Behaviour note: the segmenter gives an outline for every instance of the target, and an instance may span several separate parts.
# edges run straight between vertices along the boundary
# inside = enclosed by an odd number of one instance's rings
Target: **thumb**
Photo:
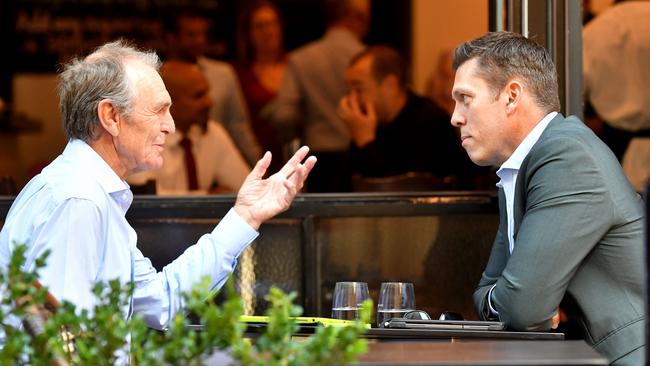
[[[258,161],[253,169],[246,180],[253,179],[257,180],[262,178],[266,172],[271,163],[272,155],[268,150],[262,158]]]
[[[377,119],[376,112],[373,103],[369,102],[368,100],[365,104],[365,108],[367,115],[368,119],[372,120],[374,123]]]

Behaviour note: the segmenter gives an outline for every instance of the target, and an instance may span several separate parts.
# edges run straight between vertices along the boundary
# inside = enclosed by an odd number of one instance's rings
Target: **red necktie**
[[[181,140],[180,144],[183,148],[184,152],[187,177],[188,187],[189,190],[198,190],[198,185],[195,160],[192,151],[192,142],[186,136]]]

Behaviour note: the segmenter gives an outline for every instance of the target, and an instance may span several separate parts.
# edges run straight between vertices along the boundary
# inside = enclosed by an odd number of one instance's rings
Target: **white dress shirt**
[[[557,112],[551,112],[544,117],[529,133],[515,150],[511,156],[504,162],[496,173],[501,179],[496,185],[503,189],[506,200],[507,224],[507,234],[510,254],[515,248],[514,229],[514,196],[518,172],[523,161],[542,134],[550,122],[557,114]],[[496,314],[499,313],[492,307],[491,300],[491,296],[494,285],[488,294],[488,303],[490,310]]]
[[[239,254],[259,234],[231,209],[211,233],[207,233],[175,260],[157,272],[136,246],[137,234],[124,217],[132,201],[132,195],[129,187],[90,146],[80,140],[71,140],[63,153],[28,183],[13,203],[0,234],[0,266],[6,268],[16,242],[28,245],[24,269],[33,269],[35,260],[46,250],[51,250],[46,266],[39,272],[41,281],[58,300],[70,300],[79,308],[90,309],[97,303],[91,289],[95,282],[118,279],[123,283],[134,282],[135,290],[130,303],[121,310],[125,319],[135,313],[141,314],[148,326],[161,330],[184,304],[181,292],[189,291],[198,280],[207,275],[212,278],[212,288],[217,289],[223,284],[236,265]]]
[[[192,125],[188,132],[188,137],[192,143],[192,151],[195,158],[198,187],[198,191],[190,191],[188,187],[187,170],[185,164],[185,153],[180,143],[183,137],[182,133],[178,131],[168,136],[163,153],[163,167],[159,170],[147,171],[135,174],[127,178],[130,184],[144,184],[147,180],[152,179],[156,181],[156,192],[161,195],[206,194],[215,182],[233,192],[237,192],[251,170],[223,126],[210,120],[204,133],[198,125]]]

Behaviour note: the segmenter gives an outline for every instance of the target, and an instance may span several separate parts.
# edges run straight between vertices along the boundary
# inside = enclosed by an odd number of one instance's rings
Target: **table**
[[[501,340],[471,341],[458,340],[450,342],[431,341],[415,342],[377,342],[369,344],[369,352],[359,358],[358,366],[396,365],[469,365],[606,365],[610,364],[606,358],[598,353],[583,341],[547,341]]]

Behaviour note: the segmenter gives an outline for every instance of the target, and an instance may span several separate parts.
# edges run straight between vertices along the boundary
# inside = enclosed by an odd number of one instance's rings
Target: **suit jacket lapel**
[[[527,167],[529,163],[531,155],[537,144],[545,138],[549,130],[553,128],[553,126],[564,121],[565,117],[559,112],[551,121],[544,131],[535,145],[531,148],[530,152],[523,161],[517,175],[517,179],[515,187],[513,208],[514,222],[513,238],[515,239],[515,247],[516,245],[516,240],[521,222],[526,211],[526,196],[528,180],[527,173]]]

